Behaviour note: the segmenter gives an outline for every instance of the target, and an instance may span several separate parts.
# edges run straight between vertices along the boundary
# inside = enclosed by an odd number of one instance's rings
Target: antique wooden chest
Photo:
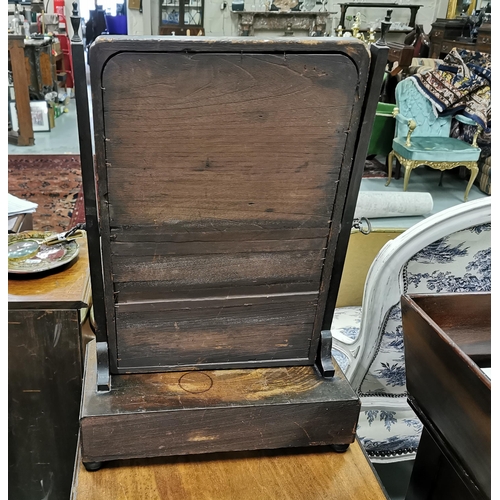
[[[328,336],[386,56],[385,52],[376,65],[366,46],[359,41],[322,38],[257,40],[249,38],[119,37],[99,37],[90,50],[90,60],[95,142],[95,169],[84,172],[97,341],[95,361],[86,367],[94,381],[86,390],[82,412],[83,457],[86,462],[113,458],[235,449],[230,439],[208,448],[204,438],[189,440],[176,436],[183,444],[170,451],[167,444],[140,451],[140,444],[116,454],[89,448],[97,444],[98,418],[107,415],[106,426],[115,425],[120,406],[129,417],[127,429],[139,418],[144,426],[149,414],[173,410],[159,394],[178,400],[177,388],[182,387],[184,395],[209,391],[206,399],[180,405],[200,410],[225,400],[226,408],[246,406],[239,399],[261,401],[264,380],[273,380],[272,367],[280,370],[276,390],[286,395],[285,380],[295,373],[305,374],[307,390],[315,390],[316,403],[328,395],[330,407],[337,390],[317,385],[332,383],[333,371]],[[324,419],[314,439],[300,439],[301,444],[351,443],[360,403],[340,375],[344,400],[353,410],[344,431],[322,431],[330,420]],[[245,372],[249,386],[235,394],[216,392],[214,380],[226,380],[243,388]],[[294,446],[294,439],[268,440],[267,447]],[[142,406],[135,398],[142,394],[162,407]],[[186,385],[179,381],[193,370],[204,372]],[[246,447],[267,446],[248,436]],[[276,405],[293,402],[295,390]],[[152,434],[162,434],[164,419]],[[191,424],[203,434],[196,416]],[[133,417],[139,406],[147,414]],[[132,398],[121,397],[129,390],[135,394]]]
[[[452,498],[471,499],[492,499],[491,488],[491,322],[491,292],[463,292],[458,293],[407,295],[402,297],[402,317],[404,332],[408,400],[424,427],[408,491],[408,498],[438,498],[445,490]]]

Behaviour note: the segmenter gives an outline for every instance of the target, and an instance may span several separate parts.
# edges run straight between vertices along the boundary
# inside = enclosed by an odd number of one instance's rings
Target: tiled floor
[[[35,144],[32,146],[24,146],[8,145],[8,154],[24,155],[37,154],[79,154],[78,130],[77,126],[76,107],[74,99],[70,99],[68,107],[68,113],[65,113],[55,119],[56,126],[49,132],[35,132]]]
[[[69,111],[55,119],[55,127],[49,132],[37,132],[34,134],[35,138],[35,145],[23,147],[8,144],[8,155],[53,154],[79,154],[80,150],[79,145],[76,106],[75,98],[71,98],[67,107]],[[91,118],[91,127],[92,125],[92,109],[89,104],[89,110]],[[90,88],[87,95],[91,95]]]

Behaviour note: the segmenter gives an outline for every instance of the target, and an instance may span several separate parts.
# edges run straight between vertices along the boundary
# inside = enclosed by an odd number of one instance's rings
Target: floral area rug
[[[76,155],[8,155],[8,192],[15,196],[38,204],[38,208],[33,215],[33,229],[43,231],[54,231],[61,232],[70,228],[75,221],[73,217],[76,203],[81,195],[82,183],[80,165],[80,157]],[[79,213],[79,219],[83,214],[83,219],[76,222],[84,222],[84,210],[80,208]]]
[[[363,174],[363,178],[384,178],[388,175],[387,171],[386,166],[382,163],[376,158],[367,158],[365,162],[364,170]]]

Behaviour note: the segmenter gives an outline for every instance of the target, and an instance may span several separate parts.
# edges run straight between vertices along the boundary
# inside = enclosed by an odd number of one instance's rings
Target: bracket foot
[[[346,452],[349,447],[349,444],[335,444],[331,445],[334,451],[338,453],[342,453]]]
[[[332,359],[332,335],[330,329],[321,331],[320,347],[318,356],[317,365],[321,373],[324,378],[334,378],[335,368]]]
[[[102,466],[102,462],[83,462],[83,464],[86,470],[90,472],[96,471],[100,469]]]

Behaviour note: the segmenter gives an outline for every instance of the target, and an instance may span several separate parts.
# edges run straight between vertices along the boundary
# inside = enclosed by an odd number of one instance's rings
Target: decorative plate
[[[71,262],[78,257],[79,251],[79,244],[74,240],[50,245],[46,245],[42,243],[44,239],[58,233],[43,231],[25,231],[20,233],[8,235],[8,273],[17,274],[30,274],[53,270]]]

